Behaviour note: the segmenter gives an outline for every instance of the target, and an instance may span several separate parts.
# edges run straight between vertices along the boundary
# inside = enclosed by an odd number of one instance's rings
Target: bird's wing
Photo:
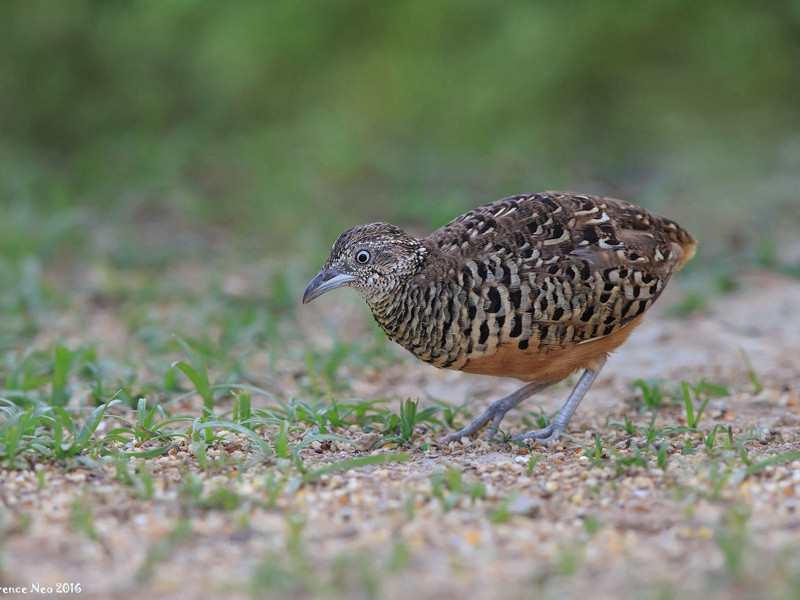
[[[694,241],[688,233],[672,221],[652,214],[632,204],[613,199],[561,193],[542,193],[504,199],[471,211],[442,228],[431,238],[441,251],[457,253],[470,270],[472,283],[480,283],[485,312],[502,316],[503,327],[499,328],[500,341],[515,341],[523,347],[536,347],[544,350],[567,347],[611,334],[644,313],[660,294],[671,275],[693,253]]]

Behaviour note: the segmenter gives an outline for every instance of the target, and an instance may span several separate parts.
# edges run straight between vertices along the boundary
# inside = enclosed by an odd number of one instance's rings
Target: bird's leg
[[[556,440],[565,429],[575,411],[586,393],[598,375],[606,360],[605,356],[595,367],[586,369],[570,394],[567,400],[554,419],[547,427],[513,436],[512,439],[522,441],[529,439],[534,439],[544,444]]]
[[[525,386],[506,396],[494,402],[478,417],[467,426],[460,430],[445,437],[443,441],[451,441],[460,439],[465,436],[468,436],[475,432],[491,420],[492,424],[486,436],[487,441],[493,437],[497,430],[500,422],[506,413],[512,408],[524,400],[551,384],[530,383]]]

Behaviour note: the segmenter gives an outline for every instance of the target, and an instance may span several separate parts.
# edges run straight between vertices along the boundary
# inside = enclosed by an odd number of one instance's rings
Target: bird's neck
[[[382,285],[371,288],[364,298],[372,311],[376,320],[391,337],[390,328],[398,313],[406,308],[408,304],[412,299],[412,291],[425,283],[427,267],[435,251],[425,245],[423,241],[414,239],[415,245],[414,249],[406,254],[398,263],[395,270],[391,275],[384,278]]]
[[[377,294],[373,294],[365,298],[376,320],[391,338],[391,325],[395,317],[398,313],[405,305],[409,297],[409,291],[410,283],[408,278],[398,278],[392,282],[392,286],[386,289],[383,293]]]
[[[434,341],[430,334],[431,320],[440,317],[437,311],[441,310],[441,295],[450,291],[443,289],[435,268],[428,268],[432,264],[439,264],[431,259],[437,255],[426,248],[424,258],[416,271],[396,278],[393,282],[393,286],[384,294],[366,299],[376,321],[390,338],[423,360],[433,363],[432,349],[431,345]]]

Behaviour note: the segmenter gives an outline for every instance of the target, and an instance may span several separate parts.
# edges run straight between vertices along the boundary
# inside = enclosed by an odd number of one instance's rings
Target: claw
[[[525,443],[526,440],[532,440],[544,446],[553,441],[557,440],[563,431],[555,423],[551,423],[547,427],[537,430],[515,435],[511,439]]]

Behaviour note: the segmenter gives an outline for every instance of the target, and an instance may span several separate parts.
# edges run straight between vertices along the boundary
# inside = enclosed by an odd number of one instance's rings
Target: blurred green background
[[[253,2],[3,0],[0,9],[0,245],[6,260],[33,252],[45,258],[104,253],[113,263],[128,264],[225,252],[291,257],[313,271],[341,229],[370,220],[389,220],[423,234],[473,206],[512,194],[550,188],[620,196],[679,220],[702,240],[698,265],[748,262],[796,267],[800,260],[800,11],[799,1],[485,2],[463,0],[384,2],[334,0]]]

